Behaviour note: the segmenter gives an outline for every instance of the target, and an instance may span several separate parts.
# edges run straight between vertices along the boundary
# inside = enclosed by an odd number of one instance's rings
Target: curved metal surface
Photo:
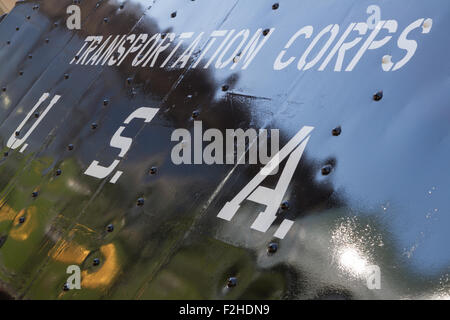
[[[449,92],[448,1],[382,1],[380,28],[369,28],[367,10],[372,1],[281,1],[219,0],[123,1],[81,1],[81,30],[70,30],[66,27],[68,0],[20,1],[0,24],[0,136],[4,155],[0,161],[0,281],[14,297],[29,299],[308,299],[335,298],[372,299],[449,298],[449,200]],[[174,129],[187,128],[195,141],[195,121],[206,129],[280,129],[280,149],[305,126],[315,127],[282,197],[286,202],[266,233],[250,228],[264,207],[246,199],[230,222],[216,216],[258,173],[262,166],[246,164],[174,164],[170,156],[177,142],[170,141]],[[175,40],[155,58],[155,66],[133,66],[138,50],[116,65],[87,63],[103,41],[88,54],[90,36],[110,37],[159,33]],[[235,40],[225,52],[224,36],[209,46],[214,31],[234,30],[235,34],[247,29],[251,38],[260,28],[260,41],[266,40],[250,61]],[[81,290],[63,290],[70,264],[81,267]],[[381,288],[368,288],[365,276],[370,266],[378,266],[381,273]],[[85,173],[94,161],[105,168],[115,163],[119,163],[100,180]],[[398,64],[408,55],[401,36],[413,24],[407,38],[416,40],[416,49],[405,65]],[[172,65],[202,32],[195,49],[183,68]],[[268,177],[262,185],[274,189],[287,164],[282,163],[278,174]],[[141,108],[158,109],[154,116],[128,117]],[[287,220],[294,222],[282,240],[274,236]],[[121,136],[133,139],[114,143],[112,138],[122,126]],[[301,58],[323,29],[324,37],[318,38],[301,66]],[[184,33],[194,33],[173,51]],[[235,286],[227,287],[229,277],[236,278]],[[337,49],[355,39],[345,52]],[[343,41],[325,63],[339,39]],[[277,244],[269,255],[268,244]],[[305,33],[292,37],[306,26]],[[348,29],[348,39],[340,38]]]

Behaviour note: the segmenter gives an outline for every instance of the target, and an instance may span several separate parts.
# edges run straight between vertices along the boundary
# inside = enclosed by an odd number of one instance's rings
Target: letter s
[[[406,55],[400,61],[396,63],[392,70],[395,71],[403,67],[414,55],[417,49],[417,43],[415,40],[411,40],[407,39],[408,34],[413,30],[418,28],[422,26],[422,33],[425,34],[429,33],[432,27],[432,19],[428,18],[428,19],[421,18],[412,23],[408,26],[405,29],[401,34],[398,40],[397,44],[399,48],[407,51]],[[389,67],[384,69],[385,71],[389,71]]]

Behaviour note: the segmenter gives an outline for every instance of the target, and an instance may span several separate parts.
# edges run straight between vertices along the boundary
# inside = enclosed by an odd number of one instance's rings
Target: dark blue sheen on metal
[[[81,30],[69,30],[66,25],[71,0],[21,1],[0,23],[0,134],[3,156],[0,160],[0,288],[6,287],[12,296],[29,299],[318,299],[329,298],[376,299],[434,299],[450,297],[449,200],[450,125],[449,92],[450,49],[448,42],[450,3],[446,0],[402,0],[379,3],[380,17],[366,12],[374,1],[273,1],[233,0],[185,1],[179,0],[81,1]],[[305,126],[314,127],[286,189],[279,199],[258,199],[272,201],[277,215],[265,233],[251,227],[265,206],[246,197],[230,221],[216,217],[258,173],[263,164],[175,164],[171,155],[177,142],[171,139],[175,129],[186,129],[191,135],[194,152],[195,126],[201,120],[203,131],[217,129],[225,135],[226,129],[280,129],[280,150]],[[89,63],[96,45],[90,55],[83,56],[96,37],[124,39],[142,34],[159,35],[161,53],[144,68],[134,63],[147,57],[137,48],[118,65]],[[249,41],[257,31],[265,42],[251,59],[244,46],[237,50],[239,33]],[[288,165],[284,160],[276,174],[268,176],[257,190],[275,189]],[[81,289],[69,289],[67,267],[80,267]],[[92,163],[113,170],[101,178],[86,174]],[[183,67],[172,67],[195,40],[197,45]],[[150,122],[144,117],[128,118],[141,112],[143,107],[159,109]],[[125,41],[111,52],[112,59],[120,59],[131,44]]]

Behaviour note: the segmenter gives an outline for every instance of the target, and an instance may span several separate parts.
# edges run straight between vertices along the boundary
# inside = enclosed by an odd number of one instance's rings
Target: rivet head
[[[91,125],[91,129],[95,130],[96,128],[97,130],[98,124],[96,123],[92,123]]]
[[[114,231],[114,227],[113,224],[109,224],[106,229],[107,229],[108,232],[113,232]]]
[[[65,74],[64,77],[66,80],[69,79],[69,74]]]
[[[100,263],[100,259],[96,258],[93,260],[93,265],[96,266],[98,266]]]
[[[124,4],[121,4],[119,7],[121,10],[124,9]]]
[[[280,204],[280,208],[283,210],[288,210],[290,207],[290,205],[288,201],[285,201]]]
[[[379,91],[373,95],[373,100],[376,101],[380,101],[383,97],[383,91]]]
[[[157,168],[156,167],[152,167],[149,171],[149,172],[151,175],[155,175],[157,172]]]
[[[45,41],[47,43],[49,43],[49,38],[46,38]]]
[[[235,287],[237,284],[237,278],[235,277],[230,277],[227,281],[227,287],[230,288]]]
[[[332,135],[335,136],[339,136],[341,134],[342,130],[340,126],[337,127],[333,129],[332,130]]]
[[[262,30],[264,31],[262,32],[265,37],[270,31],[270,29],[264,29],[266,30]]]
[[[133,81],[133,78],[130,77],[126,79],[126,83],[129,85],[131,85]]]
[[[6,92],[7,88],[6,87],[2,87],[2,91],[5,92]]]
[[[175,12],[172,12],[171,15],[172,18],[175,18],[177,14],[176,10]]]
[[[22,215],[19,219],[19,223],[22,224],[26,221],[26,218],[23,216]]]
[[[139,198],[137,201],[137,206],[143,206],[144,204],[144,198]]]
[[[23,71],[19,71],[19,75],[21,76],[25,73]]]
[[[69,144],[67,147],[68,150],[71,151],[74,149],[74,145],[73,144]]]
[[[21,29],[18,27],[16,27],[16,31],[19,31]]]
[[[54,25],[54,27],[58,27],[58,22],[55,22]]]
[[[70,289],[68,284],[66,282],[63,286],[63,290],[65,291],[69,291]]]
[[[273,11],[274,10],[277,10],[279,8],[279,4],[278,3],[274,3],[272,6]]]
[[[105,17],[103,20],[105,24],[106,23],[107,23],[109,19]]]
[[[198,110],[196,110],[192,112],[192,118],[195,119],[199,117],[200,113]]]
[[[11,43],[12,42],[8,40],[7,43],[7,45],[10,45]]]
[[[79,56],[77,55],[76,54],[74,58],[76,61],[79,60]]]
[[[28,56],[29,59],[32,59],[33,56],[30,54]]]
[[[35,198],[38,196],[38,192],[37,191],[33,191],[35,192],[32,192],[32,197]]]
[[[267,248],[267,252],[270,254],[275,254],[273,253],[277,252],[278,248],[278,244],[276,243],[270,243]]]
[[[228,91],[229,87],[228,85],[223,85],[222,87],[222,91],[225,91],[223,92]]]
[[[15,134],[15,136],[19,136],[20,135],[20,131],[16,131]]]
[[[103,105],[106,106],[107,106],[109,102],[110,101],[106,99],[104,100],[103,101]]]
[[[326,166],[322,167],[321,171],[322,175],[324,175],[325,176],[330,174],[332,170],[332,166],[330,165],[324,165]]]
[[[60,176],[62,174],[62,170],[61,169],[57,169],[56,172],[56,176]]]
[[[28,15],[26,18],[26,19],[30,20],[31,18],[32,17]]]
[[[39,112],[35,112],[34,115],[35,118],[39,118],[40,114]]]

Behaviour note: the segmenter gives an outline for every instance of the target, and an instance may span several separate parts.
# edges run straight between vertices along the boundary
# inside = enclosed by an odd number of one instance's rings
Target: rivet
[[[332,130],[332,135],[335,136],[339,136],[341,134],[342,130],[340,126],[337,127],[333,129]]]
[[[22,224],[25,222],[26,218],[23,216],[22,215],[19,219],[19,223]]]
[[[97,258],[96,257],[93,261],[93,266],[98,266],[100,264],[100,260]]]
[[[156,167],[152,167],[149,172],[150,172],[151,175],[153,175],[157,173],[157,168]]]
[[[35,118],[39,118],[40,114],[39,112],[35,112],[34,115]]]
[[[133,78],[129,77],[129,79],[128,77],[126,81],[128,85],[131,85],[133,81]]]
[[[67,147],[69,151],[72,151],[74,149],[74,145],[73,144],[69,144]]]
[[[109,224],[107,227],[107,231],[109,232],[113,232],[114,231],[114,227],[113,224]]]
[[[96,123],[92,123],[91,126],[91,127],[94,131],[98,126],[98,124]]]
[[[29,20],[31,19],[31,16],[29,16],[25,17]]]
[[[49,39],[47,37],[45,40],[46,43],[49,43]]]
[[[35,7],[34,5],[32,9],[35,10],[39,9],[39,5],[35,5]]]
[[[267,252],[270,254],[274,254],[278,249],[278,244],[276,243],[270,243],[267,248]]]
[[[279,8],[279,4],[278,3],[274,3],[272,6],[273,11],[274,10],[277,10]]]
[[[21,29],[18,27],[16,27],[16,31],[19,31]]]
[[[16,131],[15,133],[15,137],[16,135],[17,137],[20,135],[20,131]]]
[[[32,59],[33,56],[30,54],[28,56],[29,59]]]
[[[124,4],[122,4],[118,7],[121,9],[124,9]]]
[[[198,110],[196,110],[192,112],[192,118],[195,119],[199,117],[200,113]]]
[[[55,22],[54,25],[54,27],[58,27],[58,22]]]
[[[105,17],[103,20],[105,24],[106,23],[107,23],[109,19]]]
[[[378,92],[373,95],[373,100],[376,101],[380,101],[383,97],[383,91],[380,91]]]
[[[177,14],[176,11],[174,12],[172,12],[171,15],[172,18],[175,18]]]
[[[2,87],[2,91],[5,92],[6,92],[7,88],[6,87]]]
[[[270,31],[270,29],[267,29],[263,30],[263,35],[266,36]]]
[[[225,91],[223,92],[228,91],[229,87],[228,85],[223,85],[222,87],[222,91]]]
[[[69,74],[65,74],[64,77],[66,80],[69,79]]]
[[[287,210],[291,207],[290,206],[288,201],[285,201],[281,203],[280,208],[283,210]]]
[[[11,43],[12,42],[8,40],[7,43],[7,45],[10,45]]]
[[[143,206],[144,204],[144,198],[139,198],[137,201],[137,206]]]
[[[62,170],[61,169],[57,169],[56,172],[56,176],[60,176],[62,174]]]
[[[32,192],[32,197],[35,198],[38,196],[38,192],[37,191],[33,191],[35,192]]]
[[[167,34],[163,33],[161,35],[161,39],[165,39],[166,35]]]
[[[19,71],[19,75],[21,76],[25,73],[23,71]]]
[[[321,169],[322,175],[324,175],[325,176],[330,174],[332,170],[332,166],[330,165],[326,165]]]
[[[110,100],[104,99],[103,101],[103,105],[106,106],[108,105],[109,101]]]
[[[76,54],[74,58],[76,61],[79,60],[79,56],[77,55]]]
[[[237,284],[237,278],[235,277],[230,277],[227,282],[227,287],[230,288],[235,287]]]
[[[68,284],[66,282],[63,286],[63,290],[65,291],[69,291],[70,289]]]

